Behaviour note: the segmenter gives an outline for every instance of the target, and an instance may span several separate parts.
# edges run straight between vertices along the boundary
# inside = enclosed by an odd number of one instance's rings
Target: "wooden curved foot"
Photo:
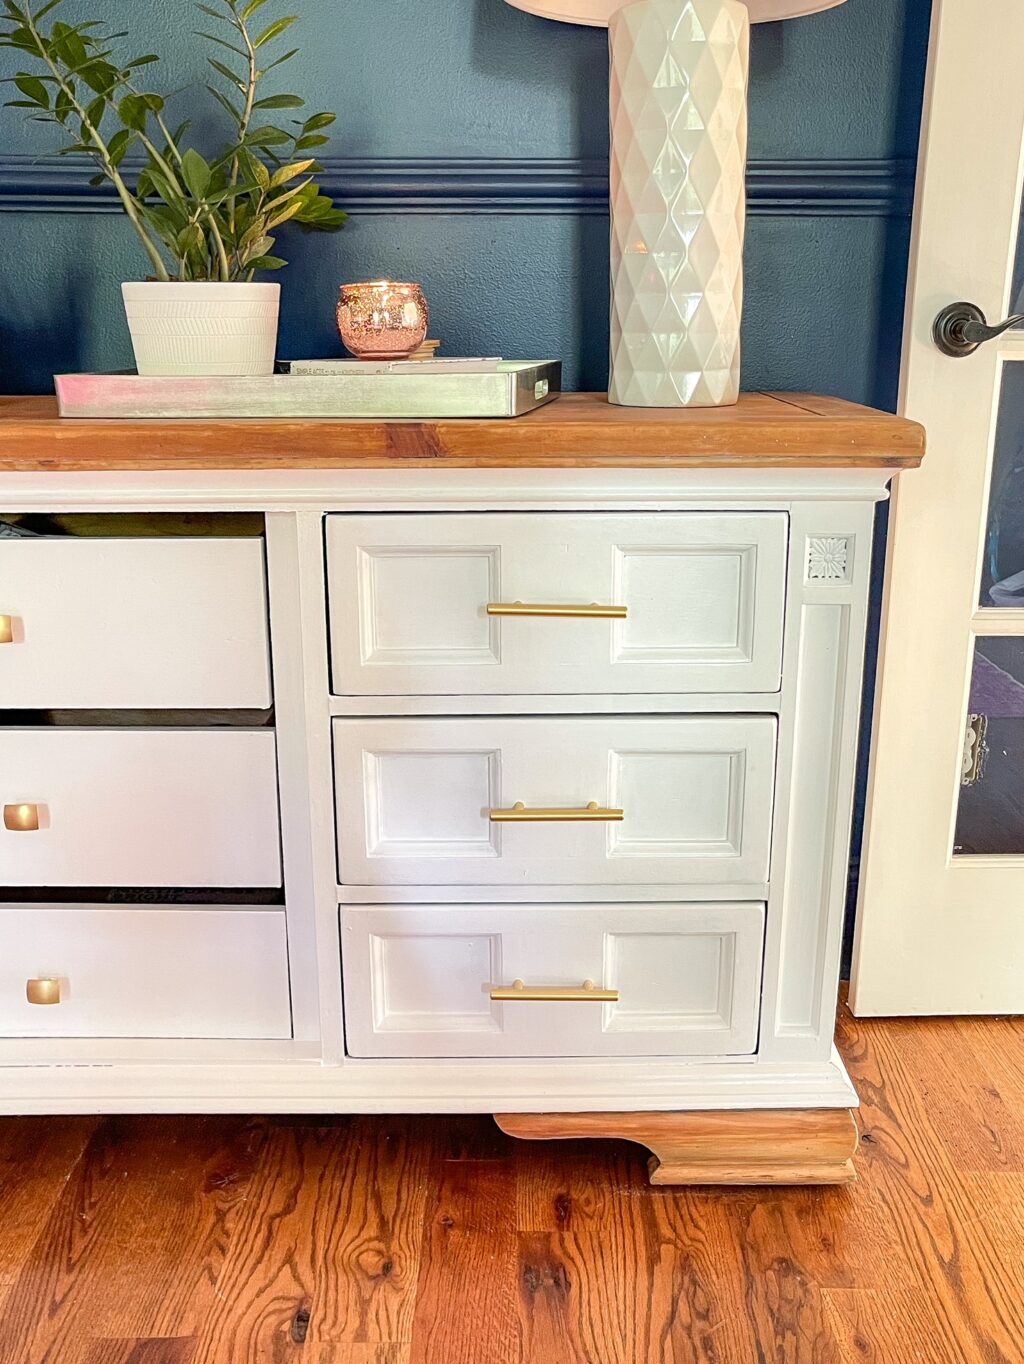
[[[684,1185],[714,1184],[787,1185],[840,1184],[856,1180],[853,1158],[860,1138],[852,1111],[845,1109],[821,1110],[524,1114],[495,1114],[497,1125],[510,1136],[529,1139],[562,1139],[588,1137],[625,1139],[644,1145],[652,1152],[649,1168],[651,1184]]]

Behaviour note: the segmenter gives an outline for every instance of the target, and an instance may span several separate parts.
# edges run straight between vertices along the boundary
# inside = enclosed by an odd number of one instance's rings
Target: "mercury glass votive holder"
[[[429,316],[426,300],[419,283],[383,281],[343,284],[340,288],[336,316],[343,345],[357,358],[366,360],[403,359],[415,352],[426,338]]]

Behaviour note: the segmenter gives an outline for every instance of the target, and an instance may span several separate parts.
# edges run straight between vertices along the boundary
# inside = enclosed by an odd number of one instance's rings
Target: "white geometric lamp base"
[[[609,398],[612,403],[635,406],[717,406],[735,403],[739,396],[746,146],[749,15],[741,0],[633,0],[611,17],[611,342]]]

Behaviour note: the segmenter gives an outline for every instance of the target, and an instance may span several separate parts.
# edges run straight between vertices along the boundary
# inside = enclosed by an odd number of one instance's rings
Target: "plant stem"
[[[25,5],[26,26],[36,45],[37,52],[70,102],[101,159],[103,170],[116,189],[125,212],[138,236],[160,281],[169,282],[169,275],[162,256],[146,230],[139,214],[135,200],[112,160],[108,147],[75,94],[74,90],[59,68],[51,59],[38,31],[28,0]]]
[[[246,23],[236,12],[234,6],[228,0],[233,22],[244,43],[248,57],[248,75],[246,97],[242,117],[239,124],[238,143],[244,143],[252,118],[257,84],[257,64],[256,51],[252,43]],[[240,170],[238,154],[233,157],[230,183],[233,188],[237,184]],[[231,199],[229,211],[229,222],[232,235],[234,238],[236,221],[235,212],[235,200]]]

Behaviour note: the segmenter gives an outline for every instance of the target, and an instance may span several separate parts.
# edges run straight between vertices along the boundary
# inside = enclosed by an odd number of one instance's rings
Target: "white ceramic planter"
[[[633,0],[611,15],[611,368],[608,396],[613,403],[640,406],[709,406],[735,404],[739,394],[742,261],[745,209],[746,107],[749,25],[748,8],[738,0]]]
[[[123,283],[122,292],[139,374],[151,376],[192,375],[267,375],[273,372],[276,351],[280,290],[279,283],[164,282]]]

